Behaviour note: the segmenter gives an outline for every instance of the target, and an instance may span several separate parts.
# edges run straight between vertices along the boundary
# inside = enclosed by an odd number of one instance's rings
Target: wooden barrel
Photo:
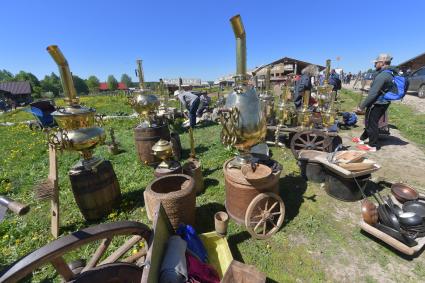
[[[169,175],[176,174],[182,174],[183,172],[181,164],[177,161],[170,161],[169,164],[170,164],[169,168],[161,168],[157,167],[154,171],[154,176],[157,178]]]
[[[173,227],[175,230],[182,223],[194,226],[195,225],[196,193],[194,187],[194,181],[192,177],[182,174],[175,174],[158,178],[148,185],[144,194],[146,208],[149,219],[152,219],[156,208],[159,203],[162,204]]]
[[[188,162],[183,165],[183,173],[190,176],[194,179],[195,183],[195,187],[196,193],[197,195],[201,194],[204,190],[204,181],[202,173],[202,169],[200,161],[192,159],[193,160],[188,160]]]
[[[121,193],[119,184],[111,163],[110,161],[104,160],[101,164],[97,166],[96,171],[90,170],[73,170],[69,172],[69,176],[74,197],[81,212],[86,220],[97,220],[109,214],[113,208],[118,205],[121,199]]]
[[[281,170],[273,173],[269,177],[265,182],[253,185],[246,180],[240,169],[234,168],[228,168],[228,163],[233,159],[229,159],[224,164],[223,169],[225,180],[225,188],[226,192],[225,201],[225,207],[230,217],[236,222],[243,225],[245,222],[245,215],[248,207],[251,202],[258,194],[266,192],[272,192],[279,195],[279,181]]]
[[[154,165],[159,163],[161,161],[153,155],[152,151],[152,147],[155,143],[161,139],[161,138],[165,140],[170,141],[170,133],[167,125],[161,125],[163,126],[147,127],[148,128],[136,127],[134,128],[134,132],[136,151],[138,155],[139,160],[144,164],[149,165]]]

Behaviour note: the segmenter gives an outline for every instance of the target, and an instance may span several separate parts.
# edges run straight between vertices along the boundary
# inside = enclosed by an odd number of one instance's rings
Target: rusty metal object
[[[124,244],[115,250],[120,250],[121,256],[134,247],[138,245],[140,241],[149,241],[151,231],[148,226],[141,223],[129,221],[122,221],[118,222],[101,224],[84,229],[58,239],[27,255],[8,267],[0,276],[0,282],[16,282],[30,274],[38,268],[51,262],[62,278],[71,276],[71,278],[67,278],[67,281],[78,278],[78,274],[73,273],[62,257],[66,253],[77,250],[81,247],[99,240],[109,238],[113,238],[117,236],[134,235],[138,235],[140,240],[132,245]],[[103,275],[102,269],[98,269],[97,277],[101,279]],[[115,262],[119,261],[119,258],[114,261]],[[90,268],[85,272],[90,272]],[[106,248],[102,253],[106,252]],[[120,248],[125,246],[125,249]]]
[[[223,167],[223,171],[225,179],[225,186],[226,194],[225,207],[230,217],[239,224],[245,224],[245,217],[247,209],[252,200],[259,194],[265,192],[272,192],[278,195],[279,193],[279,180],[281,172],[280,170],[271,174],[266,181],[259,184],[253,185],[246,180],[240,169],[236,168],[229,168],[229,163],[232,159],[225,161]]]

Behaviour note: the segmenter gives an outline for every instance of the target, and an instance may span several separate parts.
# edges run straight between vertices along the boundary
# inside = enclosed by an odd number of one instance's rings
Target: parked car
[[[417,70],[408,76],[408,79],[409,85],[407,93],[417,93],[418,97],[421,98],[425,98],[425,66]]]

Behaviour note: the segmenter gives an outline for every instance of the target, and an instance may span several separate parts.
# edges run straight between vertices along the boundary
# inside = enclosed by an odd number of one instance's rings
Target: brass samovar
[[[221,112],[221,123],[223,127],[221,135],[221,139],[224,144],[233,146],[241,152],[232,162],[232,166],[239,167],[243,164],[249,162],[250,158],[249,150],[253,146],[264,140],[266,133],[266,121],[265,116],[261,109],[259,98],[254,87],[248,85],[248,80],[246,72],[246,36],[243,24],[240,15],[236,15],[230,19],[236,39],[236,54],[237,70],[235,78],[235,88],[227,97],[225,105]]]
[[[79,99],[76,95],[76,92],[68,63],[61,51],[56,45],[51,45],[46,48],[59,68],[63,89],[66,96],[65,101],[67,105],[56,110],[52,115],[59,127],[58,131],[52,132],[49,136],[49,143],[57,149],[62,149],[72,151],[76,151],[81,154],[83,159],[78,162],[74,169],[82,167],[86,169],[93,169],[102,162],[102,158],[93,157],[92,152],[97,145],[104,142],[106,137],[104,129],[96,125],[95,116],[96,111],[92,108],[89,108],[79,105]]]
[[[270,81],[271,71],[271,67],[268,67],[265,79],[265,91],[259,95],[260,102],[262,111],[264,114],[266,118],[266,123],[272,125],[274,124],[275,117],[274,106],[274,97],[271,91],[271,85]]]
[[[334,124],[336,116],[335,105],[335,98],[336,92],[332,90],[334,86],[329,84],[330,71],[331,65],[331,60],[327,59],[326,62],[326,66],[324,84],[321,86],[317,86],[317,95],[319,103],[319,111],[321,112],[322,122],[323,126],[328,127]]]
[[[139,90],[129,100],[130,104],[133,108],[138,114],[140,118],[141,122],[139,126],[144,128],[151,127],[156,121],[156,111],[160,104],[158,97],[152,94],[148,94],[148,92],[145,88],[144,81],[144,77],[142,65],[142,60],[136,60],[138,68],[137,72],[139,79]]]

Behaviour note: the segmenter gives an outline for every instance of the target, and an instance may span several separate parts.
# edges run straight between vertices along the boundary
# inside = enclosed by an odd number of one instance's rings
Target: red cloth
[[[202,283],[220,283],[219,275],[218,274],[216,270],[211,266],[207,264],[202,262],[195,257],[191,255],[188,253],[186,253],[186,258],[188,274],[188,277],[196,280]]]

